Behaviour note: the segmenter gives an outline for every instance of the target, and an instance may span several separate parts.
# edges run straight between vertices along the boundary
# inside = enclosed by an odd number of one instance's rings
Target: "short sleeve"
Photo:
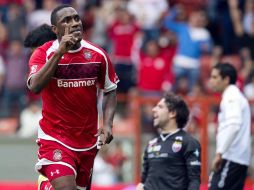
[[[118,77],[114,70],[113,66],[107,54],[104,51],[104,55],[103,53],[102,56],[101,72],[99,76],[98,83],[99,83],[99,87],[105,91],[103,92],[108,92],[113,90],[117,88],[117,84],[119,81]]]
[[[39,48],[35,50],[30,58],[29,63],[29,72],[27,81],[27,85],[29,88],[29,83],[31,76],[39,71],[46,62],[46,52],[41,48]]]

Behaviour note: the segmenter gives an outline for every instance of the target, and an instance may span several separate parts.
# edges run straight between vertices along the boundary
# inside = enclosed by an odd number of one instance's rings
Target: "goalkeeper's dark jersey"
[[[166,135],[162,135],[150,141],[147,146],[145,150],[144,156],[142,176],[142,182],[144,185],[144,190],[199,190],[200,182],[200,176],[201,168],[200,155],[201,151],[199,142],[184,131],[180,130],[174,133]]]

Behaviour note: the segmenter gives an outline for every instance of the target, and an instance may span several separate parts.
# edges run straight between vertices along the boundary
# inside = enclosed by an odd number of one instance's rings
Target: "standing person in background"
[[[150,141],[146,149],[145,148],[143,167],[142,178],[141,183],[139,183],[136,189],[141,190],[199,190],[200,184],[200,175],[201,169],[200,154],[201,150],[199,142],[183,130],[189,118],[189,110],[185,102],[178,96],[171,94],[166,94],[153,109],[154,122],[154,126],[160,131],[160,135],[156,138]]]
[[[142,50],[146,44],[149,40],[153,40],[158,39],[160,35],[161,25],[161,21],[164,15],[167,11],[169,6],[169,1],[165,0],[129,0],[127,4],[127,9],[130,14],[133,15],[139,28],[142,30],[143,35],[142,46]]]
[[[173,55],[168,52],[162,50],[157,40],[149,40],[146,44],[144,49],[146,50],[140,52],[139,60],[138,65],[138,74],[137,79],[138,77],[137,86],[139,91],[142,96],[161,96],[162,92],[166,92],[171,90],[172,85],[174,81],[174,77],[172,72],[171,69],[171,62]]]
[[[113,139],[112,130],[113,119],[116,105],[116,91],[118,78],[106,53],[100,48],[82,39],[82,24],[79,16],[76,10],[69,5],[60,5],[52,11],[51,18],[52,29],[57,36],[57,40],[46,43],[35,50],[29,62],[30,71],[27,83],[30,90],[36,93],[41,93],[43,105],[42,110],[42,117],[38,134],[38,138],[37,142],[39,146],[38,156],[39,158],[36,168],[39,172],[48,178],[54,190],[63,190],[86,189],[89,185],[89,180],[97,150],[96,145],[101,145],[110,143]],[[103,128],[98,128],[97,94],[98,88],[104,89],[103,110]],[[51,188],[46,180],[39,184],[39,189]],[[100,137],[100,141],[96,140]]]
[[[248,166],[250,162],[251,154],[251,116],[249,103],[237,86],[235,85],[237,78],[237,73],[235,68],[231,64],[225,63],[221,63],[214,66],[211,72],[210,81],[211,88],[213,91],[222,93],[222,99],[220,105],[220,112],[218,118],[218,131],[216,141],[216,155],[212,163],[212,170],[209,181],[209,190],[242,190],[244,187],[244,183],[247,173]]]
[[[116,17],[113,23],[109,26],[108,31],[109,36],[113,43],[112,46],[113,46],[112,51],[112,56],[114,60],[115,65],[114,66],[116,73],[119,75],[120,81],[118,85],[118,92],[123,93],[128,93],[131,88],[135,86],[136,80],[136,67],[131,59],[134,43],[137,39],[139,35],[139,30],[131,16],[128,12],[125,7],[118,6],[115,11]]]
[[[188,91],[189,93],[198,80],[200,76],[200,58],[202,53],[211,51],[212,44],[210,34],[205,27],[207,21],[206,16],[204,11],[200,9],[194,11],[190,13],[190,17],[189,18],[188,23],[180,22],[176,22],[175,19],[177,17],[178,11],[176,8],[172,8],[171,13],[165,18],[164,23],[165,27],[170,30],[176,33],[178,40],[178,47],[177,52],[173,60],[174,66],[173,64],[173,69],[175,76],[175,90],[178,85],[181,79],[187,77],[188,85]]]
[[[26,81],[26,77],[25,77],[28,69],[26,57],[27,55],[23,48],[23,46],[21,40],[14,40],[10,42],[10,44],[6,58],[4,83],[3,90],[2,106],[0,109],[0,117],[17,117],[20,113],[27,105],[27,98]]]

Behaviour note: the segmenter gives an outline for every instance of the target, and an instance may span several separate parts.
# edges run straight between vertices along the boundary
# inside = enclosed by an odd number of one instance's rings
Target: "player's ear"
[[[55,25],[51,25],[52,30],[56,35],[57,33],[57,27]]]
[[[171,118],[175,118],[176,116],[176,111],[170,111],[169,114],[170,119]]]

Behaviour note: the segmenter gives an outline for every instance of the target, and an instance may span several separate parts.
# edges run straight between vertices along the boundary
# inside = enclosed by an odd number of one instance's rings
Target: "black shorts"
[[[234,162],[223,159],[222,161],[222,165],[221,169],[215,172],[211,172],[209,179],[208,189],[211,190],[243,190],[244,186],[245,179],[247,175],[247,171],[248,167],[246,165],[242,165]]]

